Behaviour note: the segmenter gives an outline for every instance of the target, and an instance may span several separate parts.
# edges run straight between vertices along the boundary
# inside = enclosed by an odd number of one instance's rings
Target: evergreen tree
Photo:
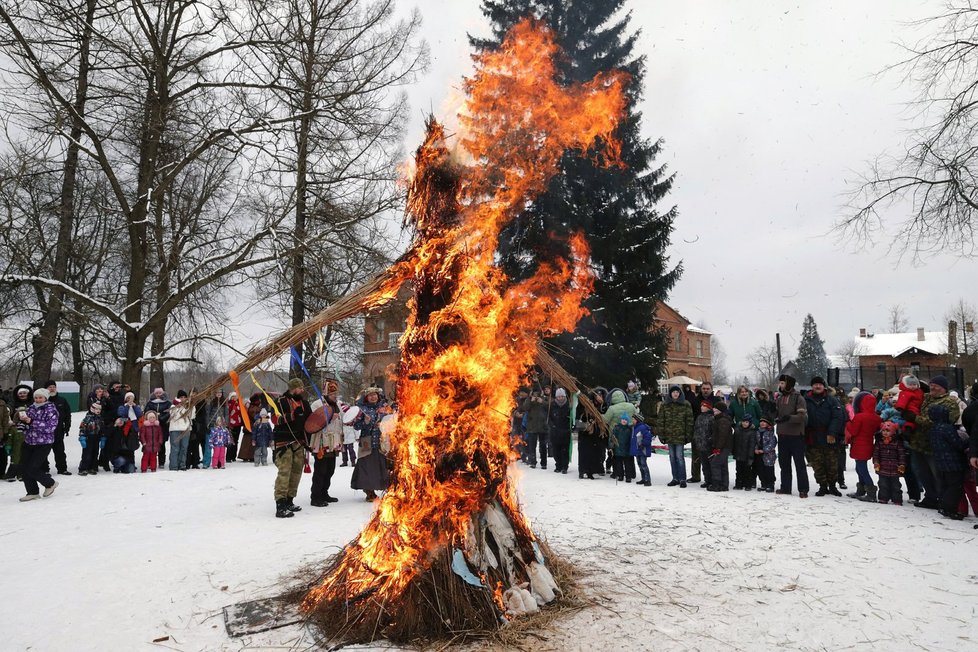
[[[829,365],[828,359],[824,347],[824,341],[820,339],[815,321],[812,315],[808,314],[803,323],[803,329],[797,357],[795,362],[803,376],[797,380],[804,385],[814,376],[824,376]]]
[[[630,14],[621,12],[625,0],[482,0],[483,13],[492,21],[492,38],[470,40],[480,50],[496,48],[510,27],[532,15],[551,29],[564,54],[558,70],[567,84],[588,81],[601,71],[623,70],[630,75],[628,111],[616,134],[621,144],[622,167],[599,165],[602,143],[588,153],[570,152],[563,157],[560,170],[544,193],[501,234],[499,249],[500,265],[514,281],[532,276],[541,261],[568,255],[567,236],[581,230],[590,244],[595,280],[594,294],[585,303],[591,314],[580,321],[575,331],[557,336],[551,343],[568,356],[557,358],[586,385],[618,386],[635,377],[647,388],[656,386],[667,349],[667,334],[653,322],[657,302],[665,299],[681,273],[681,264],[671,268],[666,253],[677,212],[673,207],[660,214],[655,207],[670,190],[674,177],[654,162],[663,142],[647,140],[640,134],[641,114],[635,108],[641,97],[645,66],[644,58],[632,55],[638,32],[629,30]]]

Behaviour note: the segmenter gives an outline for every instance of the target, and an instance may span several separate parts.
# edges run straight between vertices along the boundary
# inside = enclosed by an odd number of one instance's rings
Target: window
[[[704,357],[704,349],[702,340],[697,340],[695,343],[696,357],[700,358]]]
[[[682,342],[681,333],[677,331],[674,337],[674,348],[676,352],[682,352]]]
[[[377,319],[375,322],[375,334],[374,343],[380,343],[385,341],[385,329],[386,325],[384,319]]]

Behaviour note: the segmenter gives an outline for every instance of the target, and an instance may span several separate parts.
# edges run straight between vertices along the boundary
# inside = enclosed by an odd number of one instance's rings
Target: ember
[[[397,641],[454,636],[460,632],[491,631],[507,618],[534,611],[560,594],[520,507],[508,469],[514,458],[508,436],[514,389],[536,357],[540,336],[572,328],[583,313],[582,301],[591,288],[587,248],[582,237],[571,239],[572,258],[542,265],[534,277],[513,286],[493,263],[498,233],[546,187],[566,149],[586,151],[600,139],[616,165],[613,133],[624,108],[623,75],[601,76],[582,86],[563,87],[555,80],[556,47],[549,31],[528,20],[513,28],[500,50],[479,56],[475,75],[464,84],[467,97],[455,153],[442,126],[433,120],[415,158],[416,168],[409,187],[408,214],[418,232],[411,252],[398,263],[380,293],[389,297],[399,284],[411,282],[415,292],[408,327],[401,340],[402,360],[398,383],[399,417],[391,435],[395,468],[391,485],[362,534],[333,559],[321,582],[306,595],[303,605],[336,640],[363,641],[384,638]]]

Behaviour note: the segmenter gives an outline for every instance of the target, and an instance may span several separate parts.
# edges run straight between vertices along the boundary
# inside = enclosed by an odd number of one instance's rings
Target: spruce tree
[[[829,363],[824,347],[824,341],[820,339],[815,321],[812,315],[808,314],[803,323],[803,329],[797,357],[795,362],[804,377],[798,379],[800,383],[805,384],[814,376],[825,376]]]
[[[558,70],[567,84],[588,81],[601,71],[622,70],[630,74],[628,111],[616,134],[620,142],[622,167],[599,165],[602,143],[589,153],[569,152],[562,160],[560,173],[553,178],[546,193],[540,197],[502,233],[499,248],[500,265],[514,282],[533,275],[540,262],[568,255],[567,236],[581,230],[590,244],[595,280],[594,294],[585,303],[591,314],[580,321],[575,331],[555,337],[550,343],[558,349],[557,358],[586,385],[622,386],[630,378],[638,378],[646,388],[654,388],[660,375],[668,344],[666,331],[655,326],[654,313],[658,301],[664,300],[681,273],[681,265],[670,266],[666,253],[677,212],[673,206],[660,213],[656,207],[672,187],[673,175],[654,163],[663,142],[649,140],[640,134],[641,113],[635,108],[641,97],[645,68],[644,58],[632,54],[639,33],[629,28],[630,14],[621,12],[625,0],[482,0],[483,13],[491,20],[492,36],[487,39],[470,39],[478,50],[497,48],[509,28],[531,15],[551,29],[564,55]]]

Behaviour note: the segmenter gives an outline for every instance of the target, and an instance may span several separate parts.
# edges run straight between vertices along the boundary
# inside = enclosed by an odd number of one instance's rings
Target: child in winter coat
[[[876,438],[873,455],[874,468],[878,476],[878,502],[882,504],[892,503],[899,506],[903,504],[900,479],[906,471],[906,451],[899,433],[901,427],[893,421],[884,421]]]
[[[158,414],[153,410],[148,410],[144,415],[144,420],[139,432],[139,439],[142,446],[141,473],[145,473],[148,467],[152,472],[156,472],[157,468],[159,451],[163,443],[163,434],[162,427],[159,421]]]
[[[714,416],[712,431],[712,448],[709,456],[711,468],[711,486],[707,489],[711,491],[729,491],[729,457],[731,453],[733,441],[733,425],[725,403],[718,400],[713,407]]]
[[[79,442],[82,448],[82,453],[78,471],[80,476],[97,474],[100,443],[104,438],[103,432],[102,403],[96,402],[91,404],[79,427]]]
[[[211,448],[212,462],[212,468],[217,469],[224,469],[226,464],[226,457],[227,447],[232,439],[223,417],[219,416],[215,420],[214,425],[211,429],[209,435],[208,442]]]
[[[709,452],[713,447],[713,410],[710,401],[704,399],[700,404],[700,413],[696,417],[693,427],[693,441],[701,453],[700,458],[701,471],[703,482],[701,488],[709,488],[712,479]],[[696,474],[697,469],[694,468],[692,473]]]
[[[273,429],[268,411],[263,407],[258,414],[258,420],[253,424],[252,435],[254,446],[254,466],[265,466],[268,464],[267,459],[267,450],[272,440],[273,434]]]
[[[758,444],[757,431],[754,427],[751,415],[745,412],[734,432],[733,453],[736,465],[736,472],[734,489],[751,490],[756,489],[756,480],[753,470],[754,455]]]
[[[902,430],[906,422],[903,416],[902,410],[895,407],[899,397],[899,392],[890,396],[881,409],[879,415],[883,422],[889,421],[896,424]]]
[[[641,479],[637,484],[651,487],[651,482],[647,459],[652,455],[652,440],[654,435],[649,427],[645,422],[641,414],[636,413],[632,417],[632,434],[630,448],[631,455],[635,457],[641,474]]]
[[[902,416],[905,421],[904,430],[910,430],[914,429],[914,423],[921,410],[924,397],[924,393],[920,385],[919,379],[912,375],[907,375],[902,378],[899,387],[899,391],[897,399],[894,405],[896,409],[901,411]]]
[[[758,431],[754,462],[755,472],[760,480],[762,490],[772,494],[775,490],[775,464],[777,460],[777,450],[778,440],[773,428],[773,422],[768,418],[763,416],[760,420],[760,426]]]

